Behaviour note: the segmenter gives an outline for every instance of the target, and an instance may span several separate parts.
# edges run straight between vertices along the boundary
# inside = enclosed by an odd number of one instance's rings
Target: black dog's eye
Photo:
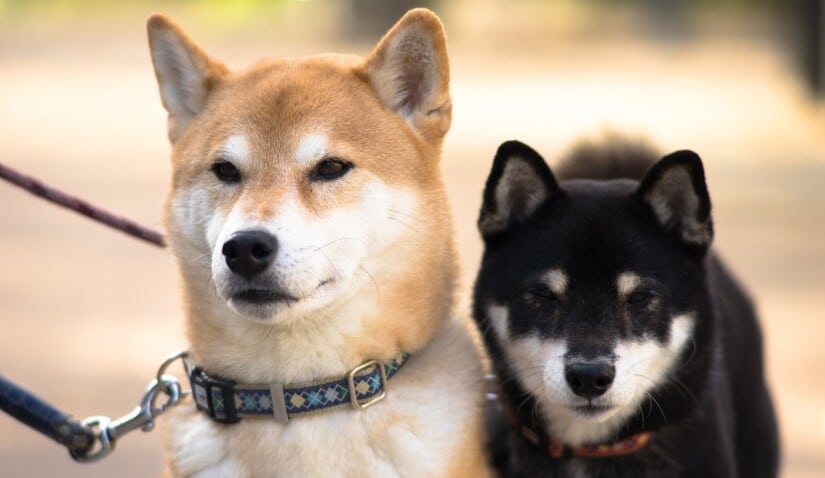
[[[627,299],[627,304],[636,307],[642,307],[648,304],[653,298],[653,294],[647,291],[640,290],[632,293],[630,295]]]
[[[354,166],[350,163],[336,158],[329,158],[331,159],[326,159],[317,164],[310,174],[310,179],[317,181],[329,181],[337,179],[346,174]]]
[[[219,160],[212,165],[211,170],[219,180],[225,183],[238,183],[241,179],[240,171],[230,162],[223,160]]]
[[[537,285],[530,288],[529,293],[534,296],[545,300],[551,302],[556,302],[560,299],[549,289],[543,285]]]

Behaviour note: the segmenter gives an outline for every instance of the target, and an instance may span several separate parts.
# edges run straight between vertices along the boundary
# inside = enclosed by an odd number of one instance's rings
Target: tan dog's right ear
[[[150,50],[163,104],[168,113],[168,135],[172,143],[177,141],[193,118],[202,111],[210,92],[220,79],[229,72],[223,64],[208,57],[184,32],[180,27],[162,14],[154,14],[147,20],[147,27]]]

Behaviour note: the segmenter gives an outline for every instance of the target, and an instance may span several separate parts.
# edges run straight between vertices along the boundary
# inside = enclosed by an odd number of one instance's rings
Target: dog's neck
[[[211,373],[243,383],[303,383],[340,375],[371,359],[387,360],[401,352],[414,353],[429,342],[439,324],[452,313],[455,272],[451,239],[443,236],[429,251],[416,250],[412,247],[399,246],[385,256],[364,265],[372,275],[356,282],[350,293],[303,317],[295,317],[283,324],[267,324],[239,315],[231,310],[215,292],[211,281],[195,278],[202,277],[202,271],[188,270],[186,264],[182,265],[187,317],[187,334],[195,361]],[[392,265],[382,269],[381,264]]]

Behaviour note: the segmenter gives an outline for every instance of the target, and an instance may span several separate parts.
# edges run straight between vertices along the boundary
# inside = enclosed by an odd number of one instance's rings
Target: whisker
[[[413,231],[420,234],[420,231],[419,231],[413,227],[397,218],[391,216],[387,216],[388,218],[389,219],[399,223]]]
[[[380,291],[377,282],[372,274],[365,268],[361,265],[359,263],[358,268],[358,269],[362,271],[368,276],[372,283],[376,292],[376,294],[380,299]]]
[[[335,262],[328,256],[324,250],[319,248],[320,249],[316,249],[316,251],[321,253],[326,259],[329,263],[331,267],[333,270],[335,276],[341,277],[342,275],[340,270],[337,266]],[[322,280],[319,280],[316,275],[316,279],[320,284]]]
[[[268,329],[267,331],[262,338],[252,344],[253,346],[258,345],[267,340],[272,333],[276,327],[275,323],[273,323]]]
[[[630,368],[634,367],[641,363],[651,360],[655,359],[658,357],[656,355],[652,355],[652,356],[642,359],[630,365]]]
[[[516,414],[518,415],[521,409],[532,397],[533,396],[528,395],[516,408]],[[531,418],[534,416],[535,411],[535,407],[533,407],[530,414]]]
[[[691,336],[692,349],[691,354],[685,362],[685,364],[687,364],[691,362],[695,356],[697,352],[697,346],[696,342],[695,337]]]
[[[651,401],[650,405],[651,409],[649,409],[648,414],[650,414],[652,407],[654,403],[659,409],[664,421],[667,422],[666,416],[663,409],[658,401],[649,391],[645,390],[645,394],[649,397]],[[655,386],[657,385],[655,381],[646,376],[642,374],[634,373],[634,375],[638,376],[647,380],[651,382]]]
[[[679,390],[690,398],[691,398],[695,405],[699,405],[698,399],[693,393],[681,380],[676,377],[671,378],[673,384],[676,385],[678,391]]]
[[[422,220],[420,218],[404,212],[397,210],[393,209],[389,209],[389,212],[399,214],[410,218],[414,220],[414,221],[418,221]]]
[[[651,400],[655,403],[659,410],[662,416],[665,423],[667,422],[667,419],[664,411],[657,399],[649,392],[645,392]]]
[[[360,238],[354,237],[343,237],[336,239],[314,249],[316,252],[321,250],[331,245],[340,241],[349,240],[355,240],[359,241],[364,242],[364,240]]]
[[[644,430],[645,422],[645,416],[641,403],[639,403],[638,408],[639,408],[639,412],[641,419],[641,426]]]

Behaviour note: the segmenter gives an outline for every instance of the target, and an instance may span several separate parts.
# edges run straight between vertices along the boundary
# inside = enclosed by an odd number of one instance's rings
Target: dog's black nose
[[[615,376],[615,368],[611,364],[599,361],[600,362],[579,362],[567,365],[565,368],[565,376],[566,380],[573,392],[577,395],[590,399],[603,395],[610,388]]]
[[[248,279],[263,271],[272,263],[277,251],[277,239],[269,233],[259,230],[240,231],[223,244],[222,251],[227,265],[231,271]]]

